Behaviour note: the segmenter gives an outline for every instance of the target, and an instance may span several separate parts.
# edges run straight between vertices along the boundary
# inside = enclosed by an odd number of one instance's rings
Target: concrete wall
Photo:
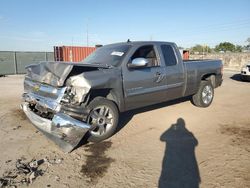
[[[247,53],[216,53],[204,55],[190,55],[190,59],[220,59],[223,61],[224,67],[225,68],[226,68],[239,71],[243,65],[250,61],[250,54],[249,52]]]

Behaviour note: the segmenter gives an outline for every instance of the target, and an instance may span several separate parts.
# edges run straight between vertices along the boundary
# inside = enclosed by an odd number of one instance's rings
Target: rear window
[[[163,55],[166,67],[167,66],[172,66],[177,64],[177,62],[175,54],[173,48],[169,45],[161,45],[161,48]]]

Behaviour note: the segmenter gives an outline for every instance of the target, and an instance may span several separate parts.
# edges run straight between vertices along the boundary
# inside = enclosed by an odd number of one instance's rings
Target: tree
[[[219,52],[222,51],[226,52],[227,51],[234,52],[236,49],[235,45],[229,42],[225,42],[221,43],[215,47],[215,51]]]
[[[242,52],[243,48],[244,47],[240,45],[236,45],[235,50],[235,52]]]
[[[250,37],[245,41],[249,44],[246,45],[246,49],[250,49]]]
[[[199,44],[195,45],[195,46],[191,48],[191,50],[194,54],[194,52],[203,53],[210,53],[211,52],[211,48],[209,46],[205,45],[202,45]]]
[[[246,43],[247,41],[250,46],[250,37],[248,39],[247,37]]]

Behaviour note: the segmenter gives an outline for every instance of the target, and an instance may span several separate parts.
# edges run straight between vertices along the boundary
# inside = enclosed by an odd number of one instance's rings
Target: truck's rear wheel
[[[208,107],[212,103],[214,95],[214,89],[211,83],[211,81],[201,81],[201,83],[198,92],[194,95],[193,95],[192,99],[192,103],[197,106],[200,107]]]
[[[119,114],[118,109],[115,103],[102,97],[97,97],[91,101],[88,107],[89,107],[90,111],[89,115],[87,119],[87,123],[93,126],[93,128],[90,132],[89,136],[88,141],[93,142],[99,142],[108,138],[112,136],[115,132],[118,125],[119,119]]]

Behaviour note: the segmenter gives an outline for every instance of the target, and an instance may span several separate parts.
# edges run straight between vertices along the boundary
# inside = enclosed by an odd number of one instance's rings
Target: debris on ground
[[[16,130],[22,127],[19,125],[15,127],[14,126],[13,130]]]
[[[63,158],[49,160],[46,158],[38,160],[33,159],[29,162],[25,162],[25,158],[17,159],[17,160],[15,164],[15,169],[8,170],[4,172],[4,173],[0,179],[0,188],[9,187],[16,187],[20,185],[25,184],[27,185],[32,184],[35,179],[40,176],[44,175],[50,165],[63,163],[62,162]],[[57,181],[61,180],[58,176]],[[8,163],[12,161],[9,161],[5,163]]]

